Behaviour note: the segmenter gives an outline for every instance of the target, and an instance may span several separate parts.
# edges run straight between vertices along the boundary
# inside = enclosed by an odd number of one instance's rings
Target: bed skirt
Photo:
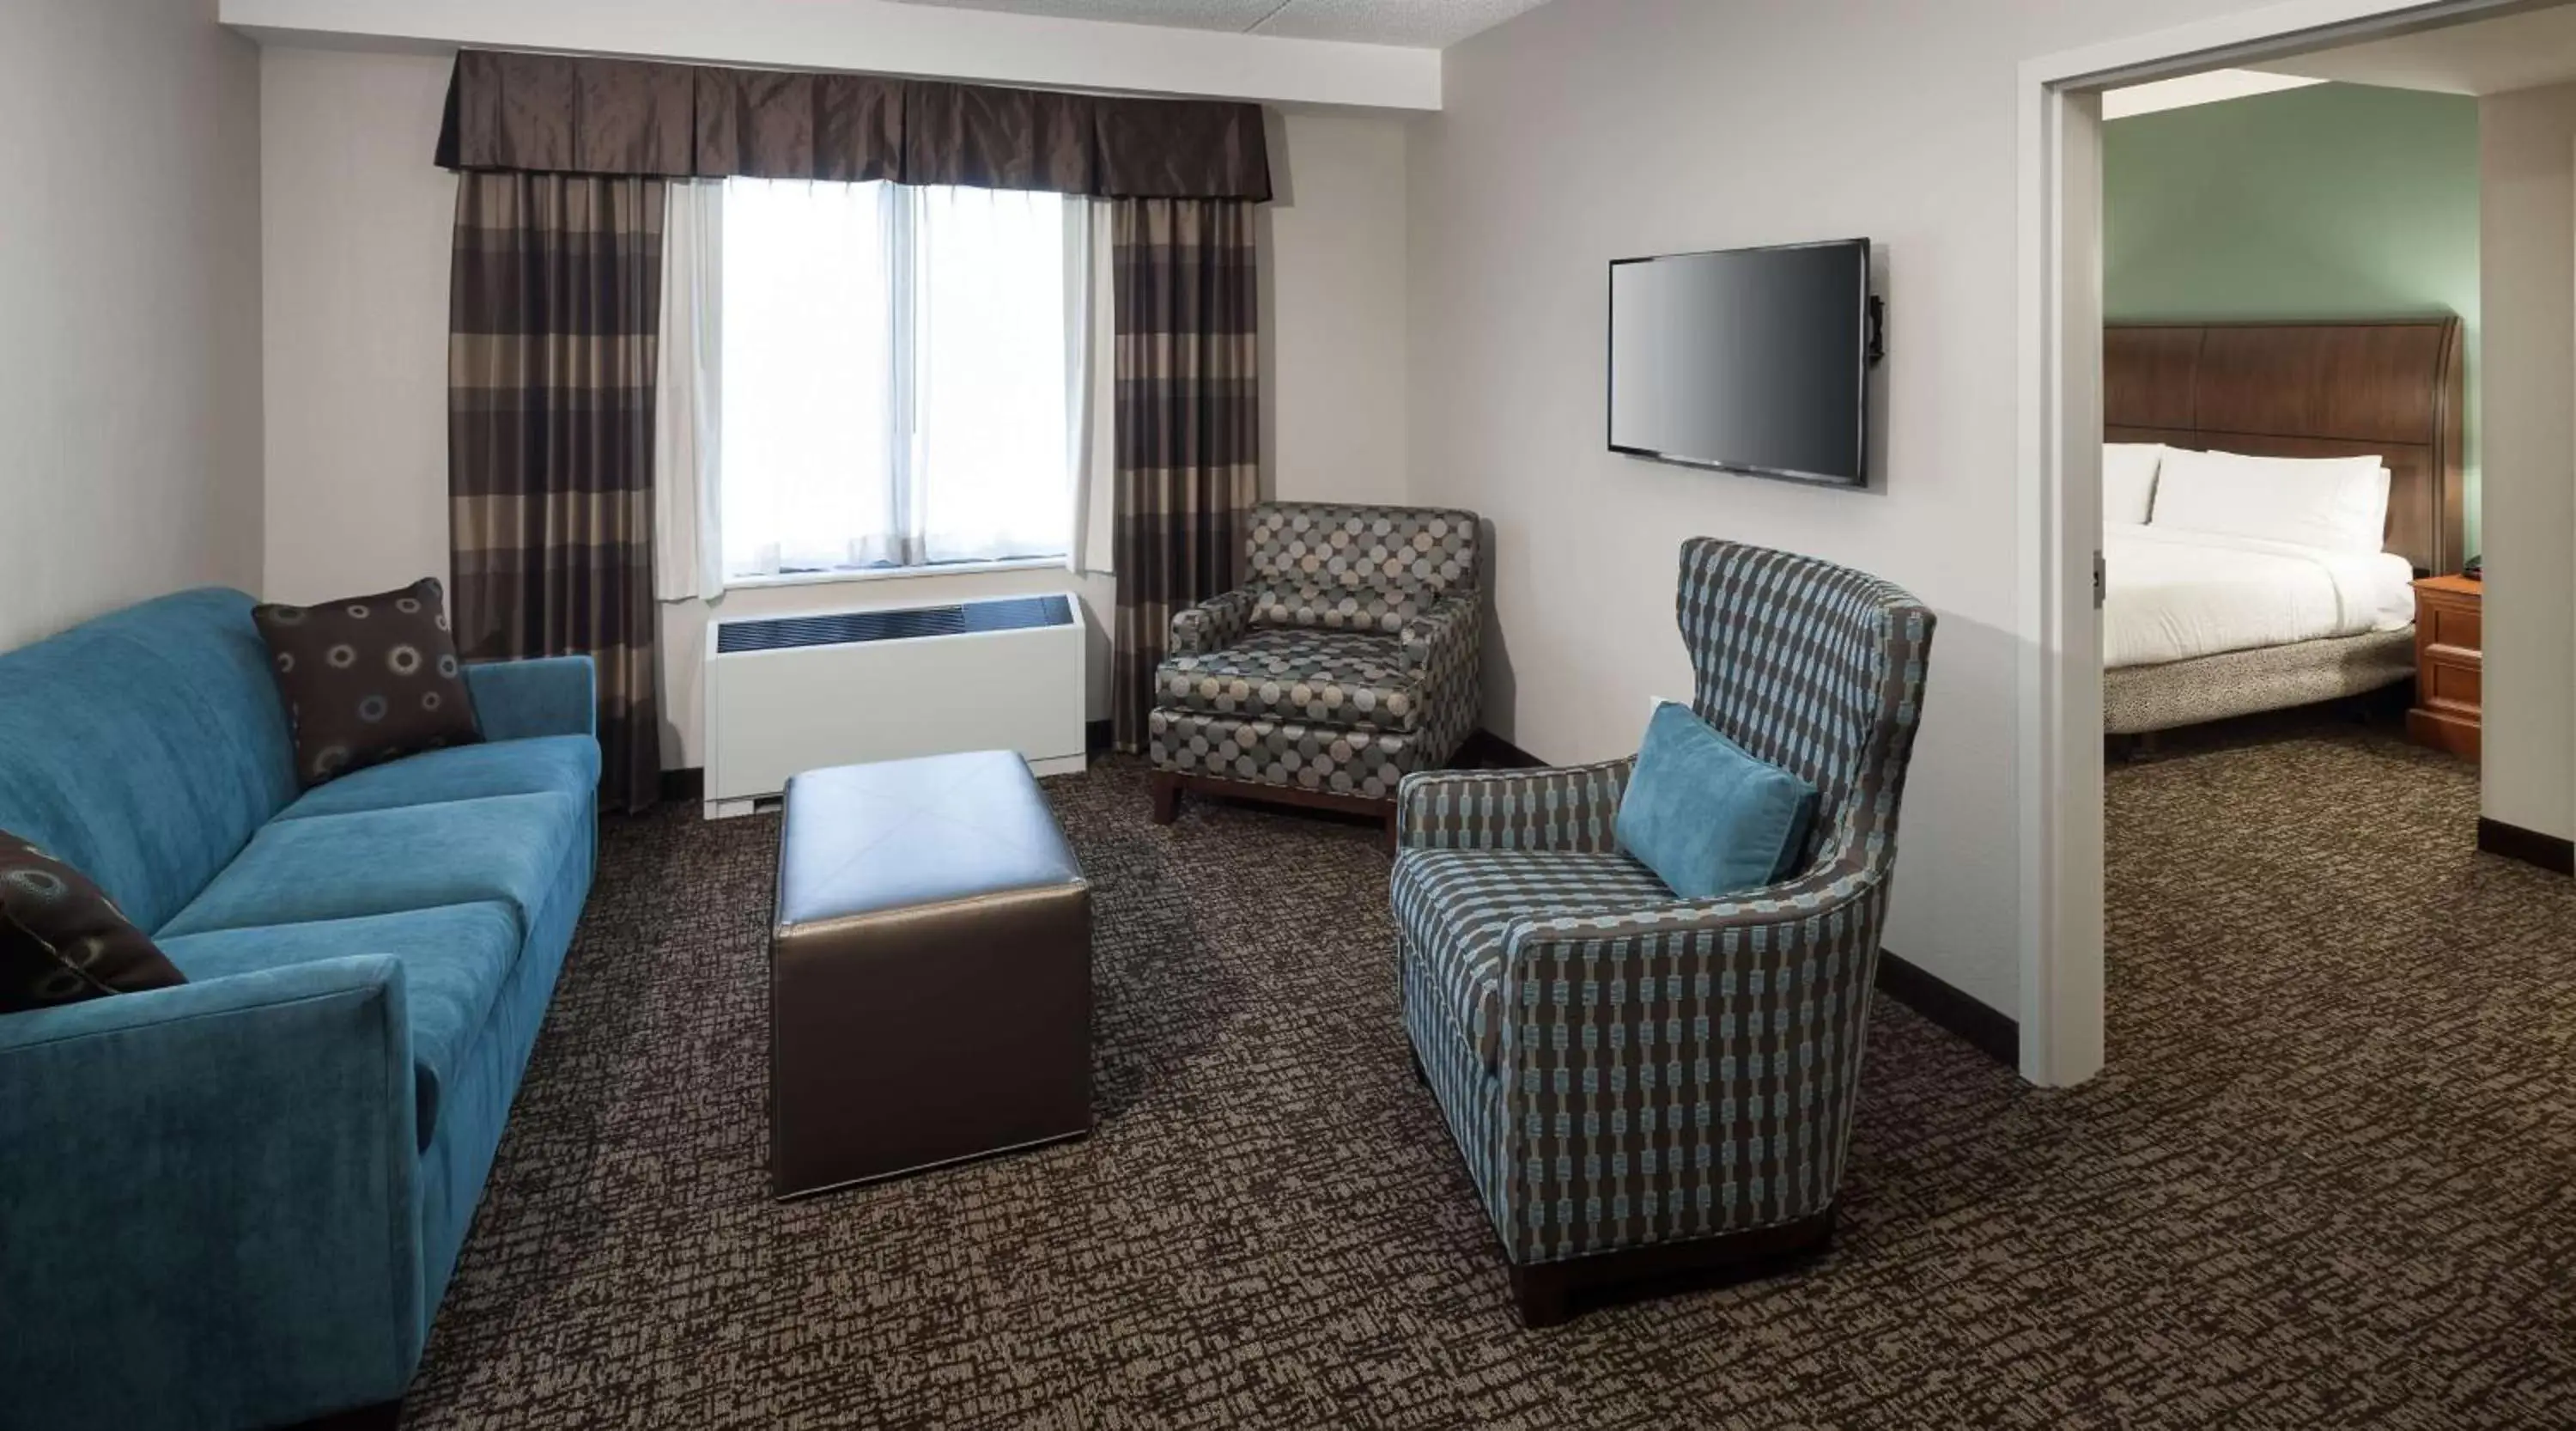
[[[2104,672],[2104,730],[2111,734],[2138,734],[2367,693],[2415,676],[2415,626],[2400,629],[2231,652],[2161,664],[2110,669]]]

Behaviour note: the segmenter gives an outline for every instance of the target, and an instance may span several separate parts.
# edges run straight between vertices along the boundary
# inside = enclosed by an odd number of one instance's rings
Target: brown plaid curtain
[[[455,630],[468,660],[585,654],[597,663],[603,807],[630,811],[649,807],[658,796],[659,760],[651,548],[654,406],[664,188],[659,179],[510,173],[460,175],[452,260],[449,457]]]
[[[1144,749],[1155,669],[1166,656],[1173,613],[1232,588],[1238,571],[1240,515],[1258,500],[1259,459],[1255,205],[1248,200],[1123,199],[1114,201],[1115,448],[1113,730],[1117,748],[1133,753]]]

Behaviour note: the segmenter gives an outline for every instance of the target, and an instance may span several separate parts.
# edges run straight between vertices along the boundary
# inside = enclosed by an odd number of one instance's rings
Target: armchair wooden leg
[[[1507,1265],[1515,1309],[1524,1327],[1535,1329],[1558,1325],[1591,1308],[1713,1288],[1781,1274],[1807,1265],[1830,1245],[1836,1213],[1832,1206],[1791,1222],[1699,1239],[1595,1254],[1552,1262]]]
[[[1153,823],[1157,825],[1170,825],[1176,820],[1181,792],[1180,778],[1170,773],[1158,771],[1152,777]]]
[[[392,1431],[400,1422],[402,1399],[398,1399],[316,1418],[290,1427],[287,1431]]]
[[[1569,1278],[1560,1264],[1539,1264],[1530,1266],[1511,1266],[1510,1280],[1517,1313],[1523,1327],[1534,1330],[1561,1325],[1571,1318]]]
[[[2159,750],[2158,732],[2143,732],[2130,734],[2116,734],[2106,737],[2106,761],[2128,764],[2136,764],[2152,758]]]

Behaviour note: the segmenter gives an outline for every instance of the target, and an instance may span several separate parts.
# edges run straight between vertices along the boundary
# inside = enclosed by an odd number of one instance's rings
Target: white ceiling
[[[1546,0],[900,0],[904,3],[1288,37],[1359,42],[1419,48],[1442,48],[1538,6]]]
[[[2222,69],[2110,90],[2103,95],[2103,118],[2109,120],[2249,97],[2326,83],[2321,79],[2240,69]]]
[[[2576,79],[2576,6],[2561,7],[2381,40],[2260,65],[2266,71],[2354,83],[2475,95],[2498,93]]]

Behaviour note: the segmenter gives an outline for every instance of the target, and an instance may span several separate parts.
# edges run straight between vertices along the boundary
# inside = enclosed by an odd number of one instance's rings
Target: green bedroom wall
[[[2402,316],[2454,312],[2467,324],[2466,517],[2468,552],[2481,551],[2479,399],[2479,108],[2473,97],[2341,84],[2330,84],[2110,121],[2104,128],[2104,313],[2110,321]]]

